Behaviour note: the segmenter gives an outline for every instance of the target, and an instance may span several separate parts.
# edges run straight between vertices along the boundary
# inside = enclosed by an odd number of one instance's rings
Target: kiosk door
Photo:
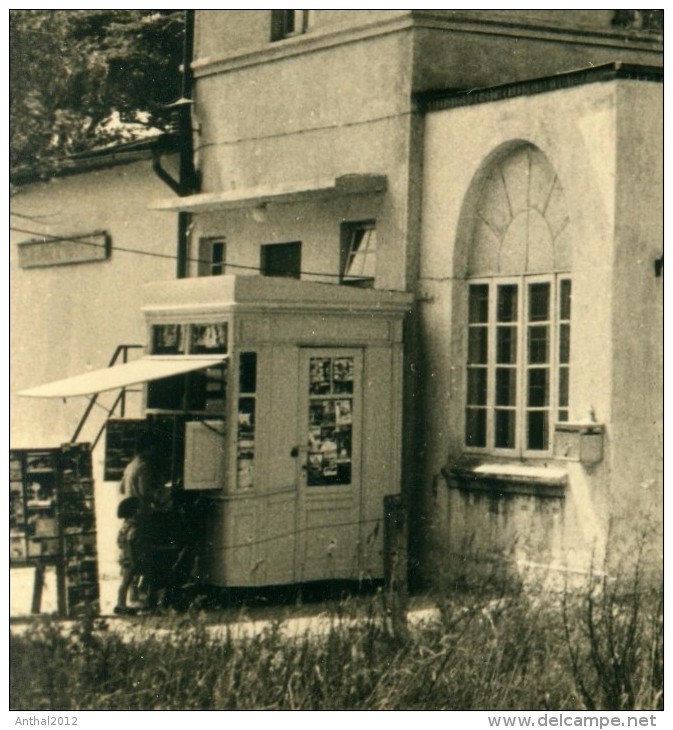
[[[360,564],[361,459],[363,397],[362,392],[363,357],[360,349],[323,348],[301,350],[299,388],[299,442],[307,445],[305,458],[298,459],[298,517],[295,561],[296,577],[300,582],[313,580],[359,578]]]

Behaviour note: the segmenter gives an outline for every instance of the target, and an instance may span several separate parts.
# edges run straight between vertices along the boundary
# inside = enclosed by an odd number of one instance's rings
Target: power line
[[[343,522],[332,522],[327,525],[311,525],[261,538],[239,543],[235,543],[228,545],[224,545],[216,552],[225,552],[230,550],[254,546],[272,542],[283,539],[305,535],[314,531],[345,527],[349,527],[373,525],[371,532],[365,538],[366,543],[371,544],[374,542],[381,528],[377,528],[377,523],[381,523],[381,518],[377,518],[362,519]],[[272,492],[256,495],[262,498],[268,498]]]
[[[62,241],[67,241],[99,248],[105,248],[105,244],[73,236],[47,234],[22,228],[10,226],[10,231],[35,236],[42,239],[46,242],[51,241],[55,242]],[[113,245],[114,251],[178,261],[178,257],[175,255]],[[319,276],[341,280],[341,274],[303,270],[299,270],[299,275]],[[260,272],[261,268],[257,266],[238,264],[223,261],[222,265],[227,268]],[[187,257],[187,262],[207,265],[211,265],[213,261],[192,257]]]
[[[15,212],[10,212],[11,215],[21,218],[29,220],[33,222],[37,222],[41,219],[53,217],[54,213],[38,215],[37,214],[31,215]]]

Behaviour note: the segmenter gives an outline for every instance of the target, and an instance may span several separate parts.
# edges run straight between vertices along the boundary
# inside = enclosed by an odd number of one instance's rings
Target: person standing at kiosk
[[[125,497],[133,496],[139,500],[139,513],[145,513],[169,509],[171,505],[171,498],[170,491],[164,488],[160,465],[160,441],[151,431],[142,432],[138,440],[135,457],[126,467],[120,485],[120,492]]]
[[[144,431],[139,436],[136,445],[136,456],[125,468],[120,485],[121,496],[120,509],[129,502],[134,502],[133,533],[137,545],[132,566],[120,542],[122,573],[118,604],[115,613],[135,613],[135,609],[129,609],[126,605],[126,594],[130,590],[132,600],[137,601],[145,594],[148,608],[155,608],[157,584],[161,582],[164,567],[156,558],[156,549],[168,541],[171,528],[171,514],[172,502],[170,490],[164,488],[161,468],[162,444],[157,435],[150,431]],[[121,538],[127,522],[120,533]]]

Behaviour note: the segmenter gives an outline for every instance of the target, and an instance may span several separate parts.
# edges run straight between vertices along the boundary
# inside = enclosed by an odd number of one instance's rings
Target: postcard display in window
[[[353,381],[353,357],[315,357],[310,359],[309,390],[309,430],[308,437],[309,449],[307,486],[322,486],[338,484],[349,484],[351,480],[352,443]]]
[[[256,352],[242,352],[240,358],[240,366],[237,433],[237,489],[248,489],[254,486],[255,429],[256,405],[257,357]]]
[[[89,444],[68,444],[56,449],[22,449],[10,451],[10,566],[35,565],[39,570],[35,578],[40,580],[45,566],[54,565],[57,571],[58,601],[59,614],[76,615],[92,609],[97,611],[98,599],[95,517],[91,457]]]

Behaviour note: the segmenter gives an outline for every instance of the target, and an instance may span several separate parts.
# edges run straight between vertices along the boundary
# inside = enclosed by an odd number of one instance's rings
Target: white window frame
[[[197,268],[199,277],[215,276],[224,275],[226,272],[227,241],[225,236],[209,236],[199,238],[199,251]],[[215,261],[213,256],[214,250],[216,245],[221,247],[222,255],[220,261]],[[219,271],[215,270],[219,267]]]
[[[357,221],[347,221],[342,224],[342,259],[341,282],[345,284],[365,282],[373,282],[375,278],[377,249],[378,245],[376,219]],[[352,270],[354,263],[364,272],[367,268],[366,263],[373,260],[374,274],[358,273]],[[356,236],[363,231],[366,233],[361,242],[365,247],[355,246]]]
[[[548,458],[553,453],[554,424],[560,420],[567,420],[569,405],[563,406],[559,404],[560,369],[571,369],[572,353],[568,363],[559,363],[560,324],[570,324],[572,317],[561,320],[561,280],[573,281],[569,273],[557,273],[548,275],[534,275],[475,277],[466,280],[465,373],[464,406],[462,410],[463,449],[465,453],[484,454],[510,458]],[[498,285],[517,284],[517,325],[516,382],[516,396],[514,410],[516,414],[515,443],[513,448],[495,447],[496,378],[497,314],[497,295]],[[487,362],[486,433],[486,447],[469,446],[467,442],[467,427],[469,360],[469,309],[470,285],[488,284]],[[528,364],[528,328],[536,323],[529,322],[529,286],[535,283],[550,283],[549,333],[548,352],[548,364]],[[548,392],[548,402],[544,409],[548,411],[548,433],[546,449],[527,449],[527,416],[529,411],[542,409],[528,406],[528,394],[527,375],[529,368],[538,366],[549,367]]]

